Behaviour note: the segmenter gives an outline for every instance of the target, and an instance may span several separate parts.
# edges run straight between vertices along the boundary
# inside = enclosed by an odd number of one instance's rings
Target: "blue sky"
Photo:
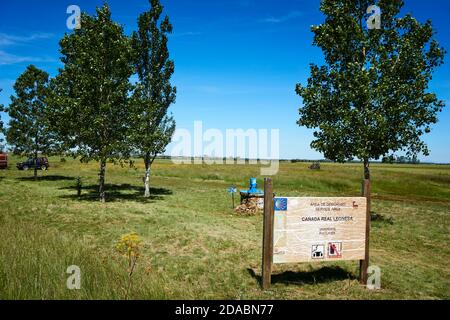
[[[321,64],[323,60],[320,49],[313,47],[310,26],[323,22],[323,17],[319,11],[319,0],[231,0],[218,1],[178,0],[173,1],[163,0],[163,5],[174,26],[174,33],[170,40],[171,57],[175,60],[176,71],[172,81],[178,88],[177,103],[171,108],[179,128],[192,129],[195,120],[202,120],[204,129],[213,128],[221,129],[250,128],[280,129],[280,157],[285,158],[323,158],[320,154],[310,149],[312,131],[296,126],[301,99],[294,92],[296,82],[305,83],[309,75],[310,62]],[[34,64],[54,76],[60,66],[58,41],[66,32],[67,7],[72,4],[79,5],[83,11],[94,13],[95,7],[102,4],[101,0],[24,0],[20,1],[3,1],[0,5],[0,87],[3,91],[0,95],[0,103],[8,105],[14,81],[25,69],[28,64]],[[431,18],[438,33],[436,37],[445,48],[450,52],[450,35],[447,15],[450,11],[450,2],[446,0],[406,0],[405,12],[410,12],[421,21]],[[440,121],[426,139],[431,149],[431,156],[421,160],[450,163],[450,150],[448,140],[450,136],[450,107],[440,114]],[[109,0],[114,19],[124,25],[127,35],[136,28],[136,19],[139,13],[148,8],[148,0]],[[437,72],[430,88],[450,105],[450,55],[447,55],[446,62]],[[2,114],[2,119],[8,121],[7,115]]]

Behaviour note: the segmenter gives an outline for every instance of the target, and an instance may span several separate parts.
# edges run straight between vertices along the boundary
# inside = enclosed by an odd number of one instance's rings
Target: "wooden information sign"
[[[274,250],[273,263],[291,263],[334,260],[363,260],[365,255],[366,207],[366,198],[275,198],[274,237]]]
[[[266,178],[265,185],[264,236],[263,245],[263,288],[267,289],[270,285],[272,264],[349,260],[359,260],[361,269],[360,279],[362,283],[366,283],[369,254],[370,208],[370,182],[365,182],[363,192],[364,197],[356,197],[352,198],[344,197],[304,197],[300,198],[288,197],[279,197],[273,198],[272,180]]]

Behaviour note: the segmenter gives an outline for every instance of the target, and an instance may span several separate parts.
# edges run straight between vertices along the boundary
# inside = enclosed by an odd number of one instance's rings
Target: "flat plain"
[[[31,171],[17,171],[14,164],[22,159],[11,157],[9,169],[0,172],[0,299],[450,299],[450,165],[372,165],[373,217],[370,244],[372,265],[380,266],[382,290],[367,290],[358,283],[358,262],[335,262],[275,265],[271,289],[264,292],[259,287],[262,233],[262,215],[246,217],[235,214],[226,188],[236,184],[240,190],[247,188],[249,177],[258,177],[259,188],[264,184],[257,165],[177,165],[168,160],[158,160],[153,167],[151,198],[143,199],[143,164],[137,159],[136,168],[107,165],[107,204],[98,203],[96,195],[98,168],[97,163],[81,164],[78,160],[51,158],[51,170],[39,173],[38,181],[34,181]],[[280,196],[334,196],[341,197],[360,196],[362,165],[324,163],[320,171],[309,170],[308,163],[281,162],[279,174],[273,176],[275,193]],[[121,235],[136,231],[142,240],[140,255],[130,288],[126,259],[118,253],[115,247]],[[66,270],[71,264],[81,267],[81,290],[68,290]],[[82,195],[78,199],[75,180],[79,175],[83,181]]]

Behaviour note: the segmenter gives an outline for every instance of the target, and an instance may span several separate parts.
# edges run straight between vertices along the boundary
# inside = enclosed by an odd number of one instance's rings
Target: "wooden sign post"
[[[273,183],[271,179],[265,179],[264,214],[262,265],[262,286],[265,291],[271,284],[271,274],[273,264],[336,261],[360,261],[360,280],[362,284],[367,284],[367,271],[369,264],[370,203],[370,181],[364,181],[363,197],[273,197]]]
[[[262,271],[262,286],[265,291],[270,287],[271,283],[271,276],[273,260],[273,235],[274,227],[273,229],[274,214],[273,191],[273,184],[272,179],[266,178],[264,181],[264,211],[263,234]]]
[[[367,271],[369,266],[369,244],[370,236],[371,222],[370,224],[371,218],[371,184],[370,180],[364,180],[362,188],[362,195],[367,198],[366,211],[366,228],[365,241],[366,239],[365,246],[365,256],[363,260],[360,260],[360,283],[367,286],[368,275]]]

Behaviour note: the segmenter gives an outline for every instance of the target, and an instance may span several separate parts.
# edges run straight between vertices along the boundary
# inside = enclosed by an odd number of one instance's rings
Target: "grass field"
[[[176,165],[168,161],[158,161],[154,167],[152,181],[152,198],[146,201],[142,196],[142,164],[138,162],[138,170],[107,165],[108,202],[102,205],[96,199],[97,163],[83,164],[73,159],[63,163],[56,158],[51,159],[52,167],[48,172],[39,172],[39,181],[33,181],[31,172],[21,172],[13,168],[18,159],[13,157],[10,161],[10,170],[0,171],[0,299],[302,299],[450,299],[450,166],[424,165],[372,165],[373,212],[378,218],[372,222],[371,243],[371,264],[381,267],[381,291],[370,291],[358,285],[358,262],[344,262],[275,266],[272,289],[263,293],[259,286],[262,227],[262,216],[242,217],[234,215],[226,188],[231,184],[247,187],[248,179],[259,174],[258,166],[212,166]],[[362,165],[323,164],[321,171],[310,171],[307,163],[282,163],[279,174],[273,178],[276,194],[286,196],[359,196],[362,171]],[[121,235],[136,231],[143,240],[141,254],[129,293],[126,260],[116,252],[115,246]],[[66,268],[77,264],[81,269],[81,290],[68,290]],[[75,187],[77,175],[83,178],[83,196],[78,200]]]

